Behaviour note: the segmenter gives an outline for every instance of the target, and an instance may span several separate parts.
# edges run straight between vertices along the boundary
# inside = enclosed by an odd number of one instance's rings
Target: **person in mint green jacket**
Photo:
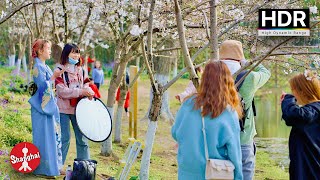
[[[254,137],[257,133],[255,127],[254,115],[252,107],[252,103],[255,92],[260,88],[267,82],[271,75],[270,71],[260,64],[253,71],[248,74],[239,90],[239,93],[243,99],[245,104],[245,108],[246,112],[245,117],[246,118],[243,131],[241,131],[240,136],[242,155],[242,160],[243,174],[244,180],[252,180],[254,176],[256,148],[254,142]],[[243,52],[242,43],[238,41],[232,40],[226,40],[220,45],[219,54],[220,60],[226,64],[233,75],[237,71],[241,68],[241,65],[245,65],[246,63]]]
[[[204,137],[202,133],[202,116],[204,116],[206,136],[208,147],[209,159],[218,159],[229,160],[235,165],[234,176],[236,180],[243,180],[241,157],[240,134],[239,120],[238,113],[241,118],[242,110],[240,106],[240,102],[234,85],[234,81],[228,68],[225,64],[220,61],[216,61],[207,64],[201,78],[200,86],[197,93],[184,101],[177,114],[176,119],[171,131],[173,137],[178,144],[178,152],[177,156],[178,164],[178,179],[185,180],[205,180],[205,170],[206,162],[204,141]],[[201,106],[204,109],[201,111]]]

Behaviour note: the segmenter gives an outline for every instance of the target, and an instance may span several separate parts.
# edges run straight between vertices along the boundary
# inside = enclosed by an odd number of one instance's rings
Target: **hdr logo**
[[[260,9],[259,12],[259,21],[258,36],[310,36],[309,15],[309,9]]]

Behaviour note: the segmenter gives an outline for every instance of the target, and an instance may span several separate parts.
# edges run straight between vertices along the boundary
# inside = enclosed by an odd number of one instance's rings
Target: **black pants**
[[[93,83],[97,86],[97,87],[99,91],[100,83]]]

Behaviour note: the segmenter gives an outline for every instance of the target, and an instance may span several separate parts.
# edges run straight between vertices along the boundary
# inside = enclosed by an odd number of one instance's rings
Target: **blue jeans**
[[[242,157],[242,164],[243,176],[243,180],[252,180],[254,176],[255,164],[255,160],[256,148],[255,143],[251,143],[253,144],[243,145],[241,145]]]
[[[70,144],[70,121],[69,123],[70,119],[74,130],[76,141],[77,158],[84,159],[90,159],[89,148],[88,142],[87,138],[83,135],[81,133],[79,128],[77,124],[75,115],[60,113],[61,136],[62,146],[62,155],[63,165],[65,162],[66,158]]]

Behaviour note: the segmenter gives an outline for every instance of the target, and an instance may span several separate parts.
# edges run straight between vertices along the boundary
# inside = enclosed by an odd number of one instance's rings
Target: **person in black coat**
[[[289,94],[282,94],[281,98],[282,102],[281,106],[282,108],[282,117],[287,126],[292,126],[289,139],[289,153],[290,161],[289,172],[291,180],[320,180],[320,82],[315,75],[312,75],[311,72],[306,71],[304,74],[300,74],[295,76],[289,81],[293,95]]]

